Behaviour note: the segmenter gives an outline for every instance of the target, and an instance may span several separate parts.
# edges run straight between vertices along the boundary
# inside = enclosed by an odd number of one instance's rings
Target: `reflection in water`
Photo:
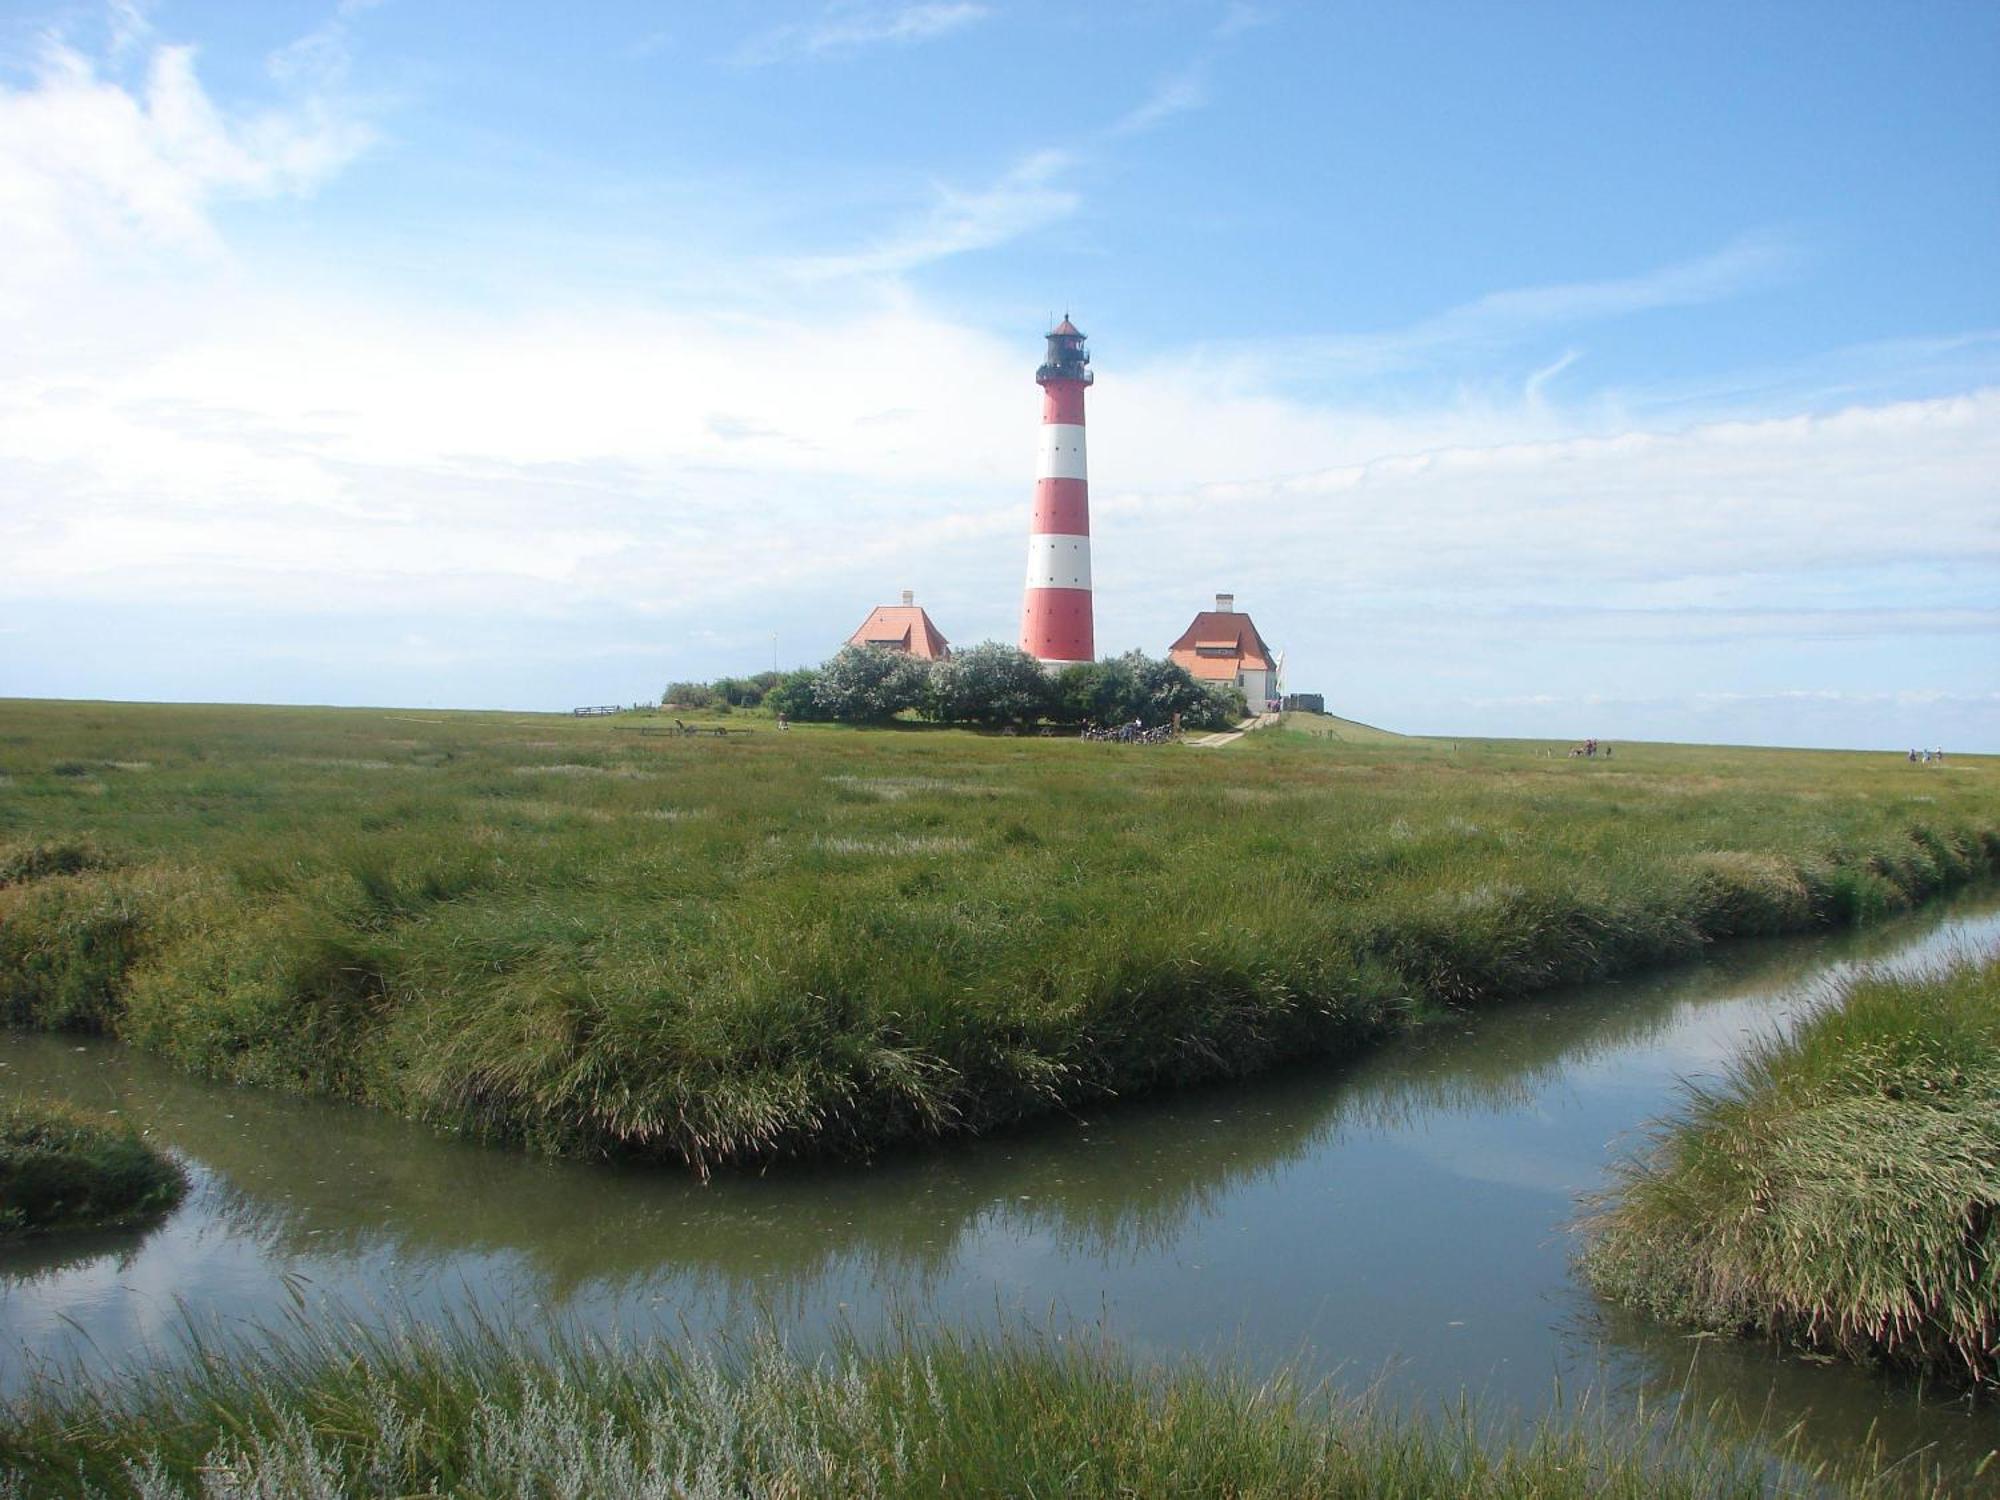
[[[867,1328],[896,1309],[961,1324],[1019,1315],[1095,1318],[1139,1352],[1195,1352],[1344,1372],[1414,1398],[1476,1396],[1536,1410],[1558,1378],[1653,1396],[1686,1388],[1687,1340],[1592,1304],[1567,1270],[1575,1195],[1600,1184],[1608,1146],[1675,1102],[1682,1077],[1719,1072],[1745,1039],[1811,1004],[1830,967],[1883,958],[1919,963],[1949,945],[2000,942],[2000,903],[1988,896],[1921,919],[1831,939],[1731,946],[1700,966],[1516,1005],[1385,1048],[1354,1065],[1301,1067],[1263,1080],[1105,1108],[1084,1119],[854,1167],[796,1166],[699,1185],[673,1172],[537,1160],[465,1144],[369,1111],[202,1085],[128,1050],[45,1037],[0,1035],[0,1083],[40,1088],[123,1113],[189,1159],[196,1187],[182,1208],[148,1236],[0,1250],[0,1389],[50,1356],[129,1368],[187,1317],[277,1324],[296,1295],[435,1318],[470,1309],[530,1326],[553,1317],[601,1328],[697,1333],[771,1316],[808,1344],[836,1320]],[[2000,1443],[1991,1418],[1919,1402],[1881,1381],[1737,1349],[1703,1354],[1698,1390],[1738,1394],[1747,1410],[1817,1411],[1829,1432],[1885,1421],[1893,1440],[1940,1440],[1971,1453]]]
[[[1871,1439],[1891,1459],[1921,1453],[1948,1475],[1969,1476],[2000,1447],[2000,1418],[1965,1393],[1928,1392],[1917,1382],[1848,1365],[1791,1356],[1760,1342],[1687,1335],[1617,1306],[1593,1305],[1577,1331],[1616,1350],[1616,1363],[1607,1365],[1604,1386],[1613,1408],[1681,1409],[1722,1440],[1757,1441],[1784,1432],[1789,1450],[1810,1469],[1846,1458]]]
[[[128,1268],[147,1233],[146,1227],[123,1227],[31,1238],[6,1246],[0,1257],[0,1285],[30,1283],[71,1271],[87,1269],[121,1272]]]

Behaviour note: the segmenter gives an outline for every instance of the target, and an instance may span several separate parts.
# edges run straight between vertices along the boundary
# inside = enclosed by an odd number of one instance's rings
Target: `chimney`
[[[1230,593],[1218,593],[1216,597],[1215,610],[1219,613],[1233,613],[1234,596]]]
[[[914,602],[914,594],[912,590],[907,589],[902,591],[901,600],[903,606],[908,607],[912,606]]]

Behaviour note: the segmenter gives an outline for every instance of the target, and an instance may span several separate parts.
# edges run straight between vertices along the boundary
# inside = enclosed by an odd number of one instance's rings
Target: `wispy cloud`
[[[1203,68],[1199,63],[1163,80],[1145,100],[1074,147],[1036,149],[1018,159],[990,183],[973,189],[936,184],[929,204],[883,238],[854,250],[796,258],[784,266],[793,276],[809,281],[895,276],[955,255],[992,248],[1070,216],[1080,207],[1081,193],[1070,180],[1085,162],[1102,153],[1112,139],[1144,133],[1168,119],[1203,106],[1208,99]]]
[[[816,21],[783,24],[750,38],[735,54],[734,61],[743,66],[758,66],[792,59],[837,56],[883,45],[906,45],[936,39],[988,18],[991,7],[973,0],[920,0],[900,5],[831,4]]]
[[[351,61],[351,20],[380,4],[383,0],[338,0],[332,11],[321,24],[272,53],[266,62],[272,76],[282,81],[304,80],[320,86],[337,83],[345,76]]]
[[[1831,408],[1922,395],[2000,386],[2000,329],[1981,329],[1946,336],[1877,340],[1826,350],[1788,362],[1719,371],[1616,393],[1619,406],[1677,421],[1720,411],[1754,414]]]
[[[1075,212],[1081,196],[1063,180],[1077,163],[1074,152],[1047,148],[1022,157],[988,185],[970,190],[939,185],[929,210],[882,239],[854,251],[790,261],[786,269],[803,280],[824,280],[858,276],[893,276],[953,255],[996,246]]]
[[[1216,40],[1228,40],[1270,23],[1274,18],[1269,9],[1240,0],[1232,0],[1212,33]]]
[[[1595,643],[1649,645],[1706,642],[1879,640],[1894,637],[1979,636],[2000,640],[2000,608],[1977,604],[1949,606],[1859,604],[1836,607],[1823,605],[1722,607],[1689,605],[1626,608],[1580,605],[1507,604],[1489,608],[1465,608],[1432,632],[1430,620],[1411,619],[1398,628],[1435,640],[1476,622],[1517,642],[1588,639]]]
[[[626,50],[627,57],[641,60],[653,57],[670,47],[675,39],[673,33],[665,28],[656,28],[646,32],[634,41]]]
[[[1209,102],[1207,53],[1159,80],[1147,97],[1107,124],[1079,132],[1073,144],[1030,151],[986,186],[969,189],[943,184],[934,185],[930,202],[880,239],[856,249],[792,258],[782,268],[801,281],[825,281],[851,277],[892,277],[958,254],[992,248],[1072,215],[1081,204],[1081,193],[1070,180],[1086,162],[1110,157],[1114,142],[1150,131],[1170,119],[1203,107]],[[985,7],[971,4],[914,5],[895,12],[868,12],[866,22],[851,15],[828,32],[840,46],[850,45],[851,32],[866,31],[866,40],[913,40],[983,18]],[[789,35],[802,28],[785,28],[789,46],[802,46],[815,39]]]
[[[106,8],[107,48],[110,56],[115,59],[124,55],[150,36],[152,29],[146,0],[111,0]]]
[[[1163,79],[1148,98],[1114,122],[1108,133],[1113,136],[1126,136],[1144,133],[1170,118],[1200,108],[1209,101],[1204,70],[1197,65]]]
[[[1555,360],[1533,372],[1526,381],[1523,388],[1523,399],[1532,406],[1544,403],[1548,386],[1558,377],[1582,358],[1581,350],[1570,349]]]
[[[1797,262],[1799,253],[1784,240],[1769,235],[1746,237],[1718,251],[1630,277],[1509,290],[1490,294],[1447,314],[1418,330],[1421,335],[1455,339],[1482,332],[1505,334],[1520,330],[1622,315],[1661,308],[1689,306],[1718,301],[1768,281]]]
[[[1444,353],[1486,353],[1536,335],[1655,310],[1716,303],[1774,281],[1799,262],[1800,251],[1775,234],[1744,237],[1712,253],[1626,277],[1499,290],[1399,329],[1379,333],[1310,338],[1258,345],[1257,358],[1269,375],[1283,379],[1386,373],[1420,368]]]

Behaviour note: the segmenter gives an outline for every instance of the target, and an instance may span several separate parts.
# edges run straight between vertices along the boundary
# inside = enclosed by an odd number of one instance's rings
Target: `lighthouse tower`
[[[1084,335],[1065,317],[1048,335],[1045,361],[1036,372],[1036,381],[1045,391],[1020,640],[1020,648],[1051,668],[1095,660],[1084,417],[1085,390],[1093,381]]]

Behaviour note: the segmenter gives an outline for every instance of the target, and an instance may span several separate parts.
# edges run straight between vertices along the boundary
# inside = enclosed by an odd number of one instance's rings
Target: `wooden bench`
[[[757,731],[749,727],[735,727],[715,725],[689,725],[676,720],[673,727],[659,726],[618,726],[624,732],[631,732],[646,736],[727,738],[732,735],[745,736],[753,734]]]

